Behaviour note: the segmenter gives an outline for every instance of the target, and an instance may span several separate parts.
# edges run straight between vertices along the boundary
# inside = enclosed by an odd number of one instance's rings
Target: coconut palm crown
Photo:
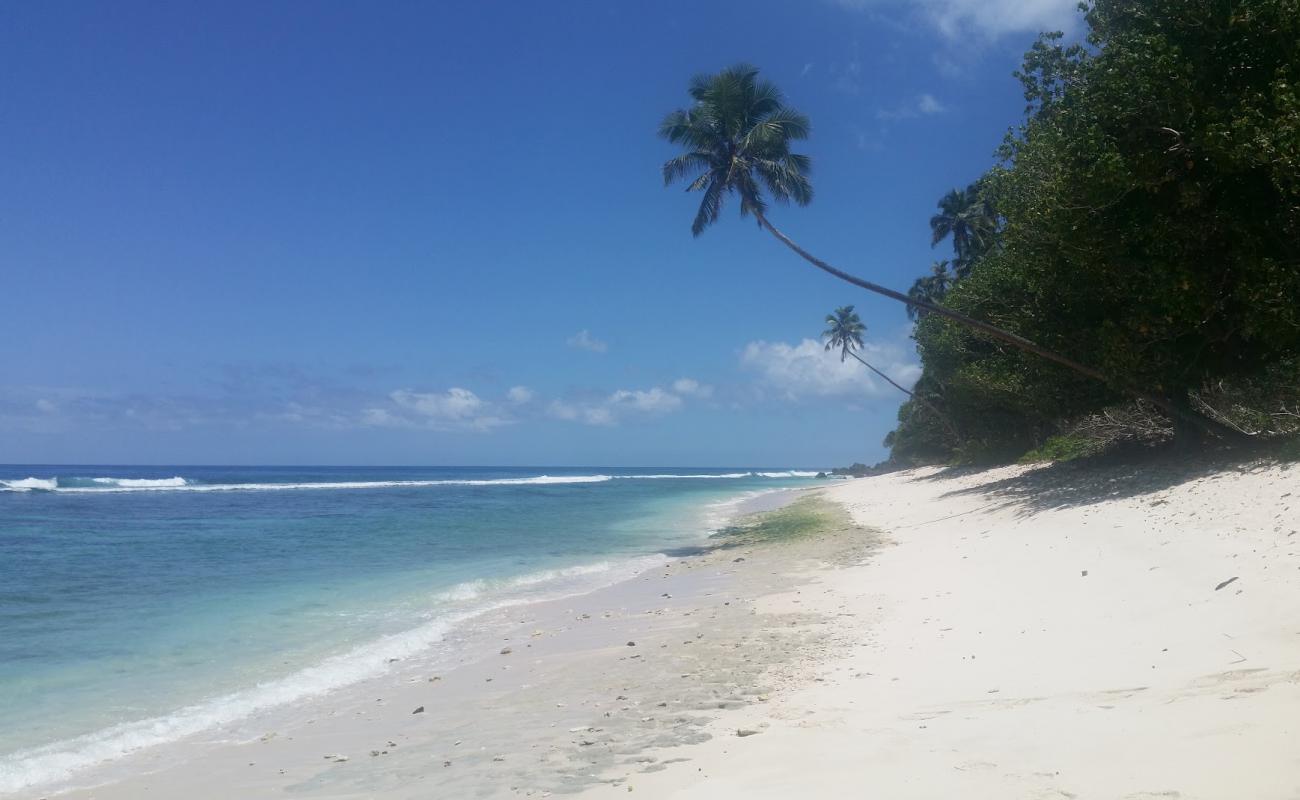
[[[669,113],[660,125],[659,135],[686,151],[663,164],[665,186],[682,179],[690,180],[686,190],[704,192],[691,231],[696,237],[720,217],[725,198],[733,193],[739,197],[741,216],[755,215],[761,218],[767,207],[764,192],[779,202],[793,201],[802,206],[812,201],[813,191],[808,176],[812,167],[808,156],[790,152],[791,142],[808,138],[811,126],[806,116],[784,105],[783,95],[774,84],[758,78],[758,69],[741,63],[713,75],[697,75],[690,83],[689,93],[695,102],[691,107]]]
[[[931,217],[932,247],[951,234],[956,258],[954,266],[958,279],[968,275],[973,264],[994,245],[997,233],[997,215],[981,184],[975,183],[963,189],[953,189],[938,201],[939,212]]]
[[[826,340],[825,350],[840,349],[842,362],[854,351],[863,347],[863,338],[866,328],[852,305],[836,308],[834,312],[826,316],[825,321],[828,327],[822,334],[822,338]]]

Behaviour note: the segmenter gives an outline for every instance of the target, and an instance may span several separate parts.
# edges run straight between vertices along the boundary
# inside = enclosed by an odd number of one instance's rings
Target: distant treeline
[[[912,296],[996,325],[1106,373],[1108,384],[1090,379],[923,311],[914,330],[924,371],[914,391],[930,402],[907,401],[899,411],[899,427],[886,438],[894,462],[1008,459],[1033,451],[1052,457],[1075,455],[1123,439],[1157,440],[1186,432],[1167,415],[1132,397],[1142,392],[1254,436],[1300,432],[1300,0],[1095,0],[1085,8],[1086,43],[1066,45],[1060,33],[1040,36],[1017,73],[1027,102],[1024,121],[1008,134],[991,169],[968,186],[944,195],[931,222],[935,245],[948,240],[954,252],[913,285]]]

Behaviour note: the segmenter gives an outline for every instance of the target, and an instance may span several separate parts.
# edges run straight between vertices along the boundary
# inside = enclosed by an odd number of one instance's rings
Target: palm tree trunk
[[[960,438],[954,425],[948,417],[926,398],[916,394],[900,385],[884,373],[863,359],[854,352],[850,351],[849,354],[873,372],[912,399],[920,403],[933,412],[956,442]]]
[[[1125,384],[1119,384],[1097,370],[1079,363],[1015,334],[943,307],[916,299],[845,272],[817,258],[802,248],[768,221],[764,214],[754,210],[759,223],[781,242],[812,265],[844,281],[911,306],[940,316],[1068,368],[1080,374],[1121,390],[1136,398],[1146,400],[1174,420],[1181,420],[1202,430],[1230,440],[1243,438],[1240,433],[1216,421],[1177,406],[1168,399]]]

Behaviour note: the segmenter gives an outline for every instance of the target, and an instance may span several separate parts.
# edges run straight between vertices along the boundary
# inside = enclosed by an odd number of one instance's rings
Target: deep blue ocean
[[[380,674],[390,659],[411,657],[433,649],[452,626],[489,607],[593,590],[663,560],[656,552],[697,542],[724,521],[731,500],[763,491],[813,484],[815,473],[773,469],[129,467],[2,466],[0,475],[0,794],[65,777],[84,766]]]

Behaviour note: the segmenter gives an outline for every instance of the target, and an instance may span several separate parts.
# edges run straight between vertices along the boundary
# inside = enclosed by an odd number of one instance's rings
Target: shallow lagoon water
[[[589,590],[623,578],[660,560],[660,551],[698,541],[724,521],[729,501],[758,492],[811,484],[815,473],[775,469],[385,468],[15,467],[0,468],[0,720],[0,793],[59,777],[128,749],[158,743],[373,675],[388,661],[433,649],[450,627],[491,606]]]

